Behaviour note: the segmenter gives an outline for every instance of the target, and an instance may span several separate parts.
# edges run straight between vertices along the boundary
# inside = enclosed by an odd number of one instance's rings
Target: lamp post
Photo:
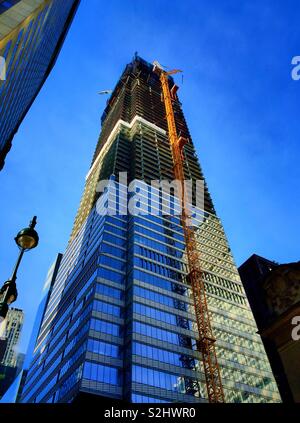
[[[25,252],[37,247],[39,241],[39,237],[37,233],[34,228],[35,228],[37,221],[37,217],[35,216],[30,223],[29,227],[22,230],[16,235],[15,241],[19,248],[20,252],[11,277],[7,282],[6,281],[0,291],[0,295],[2,298],[0,304],[0,324],[4,321],[7,315],[9,308],[10,304],[16,301],[18,294],[16,285],[17,273],[23,256]]]

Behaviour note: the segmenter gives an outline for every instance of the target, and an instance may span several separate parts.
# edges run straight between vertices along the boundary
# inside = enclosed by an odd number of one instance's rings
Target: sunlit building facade
[[[192,293],[187,277],[188,272],[183,233],[179,215],[162,215],[159,194],[155,192],[151,212],[134,215],[125,212],[119,202],[117,215],[104,214],[110,199],[124,196],[130,201],[134,196],[128,192],[119,172],[127,173],[128,181],[140,180],[149,183],[153,180],[174,180],[173,166],[160,82],[151,65],[137,56],[124,71],[107,105],[102,118],[102,128],[68,246],[62,260],[51,294],[36,343],[34,355],[23,392],[22,402],[50,403],[78,401],[87,395],[96,400],[102,397],[126,400],[133,403],[170,402],[207,403],[207,394],[201,357],[196,348],[197,330]],[[197,237],[211,316],[226,402],[280,402],[280,397],[242,285],[221,222],[217,216],[205,182],[203,209],[198,211]],[[205,180],[182,112],[181,104],[177,96],[174,105],[178,133],[189,139],[184,151],[186,180]],[[102,196],[98,191],[98,182],[109,178],[113,183]],[[149,212],[148,191],[144,186],[139,191],[140,201]],[[170,78],[170,88],[175,82]]]
[[[0,57],[1,63],[0,76],[0,171],[3,167],[6,155],[11,148],[13,138],[25,116],[52,69],[57,58],[79,3],[79,0],[34,0],[4,1],[0,0]]]
[[[24,318],[24,314],[22,310],[14,308],[11,308],[8,313],[7,318],[5,322],[5,333],[4,335],[7,341],[5,353],[2,360],[1,365],[9,367],[16,367],[17,365],[18,352],[16,350],[20,337]]]

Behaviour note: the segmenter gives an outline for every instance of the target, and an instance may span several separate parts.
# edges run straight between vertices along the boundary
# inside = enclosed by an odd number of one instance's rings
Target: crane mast
[[[188,223],[190,219],[188,206],[186,203],[186,197],[184,191],[184,161],[183,150],[184,146],[188,141],[182,137],[178,137],[173,107],[174,96],[169,87],[169,76],[181,72],[180,70],[175,70],[167,72],[160,66],[158,62],[154,62],[154,70],[160,77],[162,88],[167,120],[169,137],[173,160],[175,177],[181,184],[181,222],[184,234],[189,271],[188,278],[192,291],[199,337],[197,341],[197,349],[201,353],[203,362],[209,403],[224,403],[225,401],[220,372],[216,353],[215,344],[216,340],[213,335],[210,319],[205,286],[202,275],[200,256],[198,249],[196,237],[194,230]]]

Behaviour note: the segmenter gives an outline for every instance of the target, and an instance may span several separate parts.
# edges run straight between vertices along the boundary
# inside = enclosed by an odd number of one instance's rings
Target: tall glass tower
[[[28,111],[47,78],[55,63],[79,3],[79,0],[12,0],[8,1],[0,0],[0,171],[3,167],[5,158],[11,148],[13,138]]]
[[[130,402],[207,402],[207,393],[201,357],[196,347],[197,329],[192,295],[187,276],[188,272],[183,232],[179,216],[156,213],[131,214],[119,211],[116,215],[104,214],[108,201],[127,193],[122,174],[127,173],[128,181],[173,180],[173,162],[167,130],[166,114],[159,77],[152,71],[154,67],[137,56],[125,69],[113,92],[102,117],[102,128],[70,240],[60,266],[44,316],[36,343],[34,355],[23,392],[22,402],[71,402],[87,396],[98,400],[99,396],[126,400]],[[204,203],[196,233],[214,334],[217,339],[216,347],[226,402],[280,402],[280,397],[244,291],[220,221],[216,214],[208,189],[204,183]],[[174,108],[178,133],[190,141],[184,148],[186,180],[205,180],[176,93],[173,78],[168,79],[174,98]],[[109,178],[114,183],[101,196],[97,189],[98,182]],[[147,207],[148,196],[144,188],[140,187],[141,202]]]

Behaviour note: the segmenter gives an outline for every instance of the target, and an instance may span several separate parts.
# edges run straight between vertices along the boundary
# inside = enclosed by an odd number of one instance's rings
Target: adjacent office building
[[[262,337],[274,375],[276,379],[283,402],[289,403],[296,402],[300,402],[300,371],[299,367],[300,347],[300,340],[293,337],[293,331],[297,331],[295,325],[300,323],[300,263],[278,264],[254,254],[244,263],[239,267],[239,272],[258,326],[259,332]]]
[[[155,191],[151,212],[136,215],[127,213],[117,200],[118,211],[116,215],[104,214],[109,202],[119,195],[130,201],[134,195],[129,193],[120,172],[127,173],[128,181],[174,180],[173,163],[167,129],[166,114],[159,77],[153,72],[153,66],[136,56],[125,69],[113,92],[102,117],[102,128],[68,246],[63,256],[37,338],[34,354],[23,391],[22,403],[35,403],[79,402],[87,399],[99,401],[101,397],[138,403],[157,402],[174,402],[207,403],[207,393],[201,356],[196,347],[197,330],[192,292],[188,280],[188,270],[184,237],[179,215],[161,213],[160,191]],[[262,343],[220,220],[216,213],[206,184],[204,184],[204,204],[198,215],[198,226],[196,232],[214,334],[217,339],[216,348],[226,402],[280,402],[280,396]],[[169,83],[173,93],[177,132],[190,141],[184,148],[186,179],[196,181],[204,178],[173,82],[170,76]],[[140,185],[141,202],[149,212],[147,188]],[[112,182],[102,195],[97,191],[98,182],[106,179]]]
[[[23,326],[24,314],[22,310],[14,308],[10,308],[7,318],[6,324],[6,328],[5,337],[7,341],[6,349],[1,364],[4,366],[13,367],[17,367],[18,355],[16,352],[16,348],[18,344],[20,337],[22,326]]]
[[[17,372],[15,380],[11,384],[1,399],[1,403],[15,403],[19,402],[22,394],[23,387],[24,387],[29,367],[33,357],[36,340],[38,335],[43,318],[46,309],[62,258],[62,254],[58,254],[55,260],[48,270],[42,292],[42,296],[36,315],[32,331],[27,350],[26,355],[23,359],[23,362],[21,366],[17,364],[19,371]]]
[[[17,351],[17,348],[20,337],[22,327],[24,318],[24,314],[23,311],[15,308],[11,308],[8,313],[7,318],[2,324],[5,324],[5,330],[4,334],[5,342],[5,349],[0,365],[0,399],[9,387],[20,370],[20,366],[22,366],[23,354],[19,354]]]
[[[13,138],[26,114],[43,85],[55,63],[79,3],[79,0],[32,0],[6,1],[0,0],[0,137],[0,171],[3,167],[6,155],[11,148]]]

